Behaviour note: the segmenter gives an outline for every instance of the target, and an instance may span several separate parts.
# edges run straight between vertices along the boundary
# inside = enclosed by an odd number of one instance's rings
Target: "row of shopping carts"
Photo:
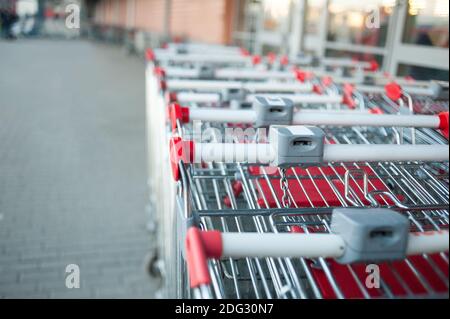
[[[166,297],[186,298],[434,298],[449,297],[448,227],[449,213],[448,84],[395,77],[379,71],[377,62],[360,62],[349,59],[314,58],[303,56],[292,58],[270,54],[266,57],[254,56],[239,48],[188,44],[168,44],[163,49],[147,50],[147,129],[150,199],[158,226],[158,256],[162,263]]]

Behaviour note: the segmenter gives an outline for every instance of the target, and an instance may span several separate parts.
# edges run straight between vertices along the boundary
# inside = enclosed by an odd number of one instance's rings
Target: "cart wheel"
[[[145,265],[145,269],[146,271],[151,277],[156,278],[161,278],[162,276],[161,266],[161,262],[159,258],[158,259],[158,255],[155,251],[155,253],[151,253],[147,256]]]

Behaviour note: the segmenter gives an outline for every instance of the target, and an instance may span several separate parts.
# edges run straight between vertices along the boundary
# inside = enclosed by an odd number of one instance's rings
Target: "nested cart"
[[[448,297],[448,102],[440,100],[443,86],[428,82],[400,86],[387,82],[344,85],[316,75],[300,77],[286,66],[261,68],[239,50],[213,47],[212,51],[223,60],[201,59],[185,52],[151,52],[147,70],[147,108],[150,198],[159,228],[159,257],[162,261],[166,296],[185,298],[378,298]],[[220,65],[205,77],[203,65]],[[240,62],[241,70],[232,69]],[[261,64],[271,64],[268,57]]]

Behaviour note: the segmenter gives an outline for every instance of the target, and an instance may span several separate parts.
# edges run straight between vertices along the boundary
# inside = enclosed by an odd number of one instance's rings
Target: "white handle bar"
[[[217,103],[221,101],[221,95],[217,93],[204,93],[184,92],[180,92],[176,94],[177,98],[177,101],[182,104],[197,103]]]
[[[315,125],[338,126],[356,126],[379,127],[404,127],[427,128],[439,129],[440,125],[440,120],[439,116],[427,115],[400,115],[378,114],[373,114],[356,111],[341,112],[315,111],[304,111],[302,110],[295,113],[291,125]],[[256,111],[250,110],[237,110],[210,108],[189,109],[189,119],[192,121],[198,120],[199,121],[229,123],[254,123],[257,117]]]
[[[296,76],[294,72],[248,69],[239,69],[226,68],[222,69],[214,70],[214,78],[219,79],[253,80],[295,80]],[[333,77],[333,82],[337,84],[347,83],[352,84],[360,84],[365,80],[360,77],[342,77],[332,73],[326,72],[322,70],[309,69],[304,71],[311,72],[315,77],[329,76]],[[190,69],[175,67],[169,67],[164,69],[166,74],[169,78],[177,78],[181,79],[186,78],[200,78],[200,71],[197,69]]]
[[[432,89],[431,87],[409,86],[403,86],[402,89],[405,92],[412,95],[426,96],[433,97],[436,95],[436,90]],[[366,94],[384,94],[385,92],[385,88],[381,86],[358,85],[357,85],[355,87],[356,90]]]
[[[222,240],[223,246],[222,257],[240,258],[253,257],[257,258],[270,257],[274,258],[279,257],[318,258],[338,258],[344,255],[346,245],[344,241],[339,235],[331,234],[306,234],[284,233],[222,233]],[[410,234],[408,240],[407,255],[428,254],[444,252],[449,251],[449,235],[448,231],[439,232]]]
[[[345,67],[366,68],[370,68],[371,64],[368,62],[355,61],[350,59],[336,58],[324,58],[321,60],[321,64],[325,66],[338,67]]]
[[[289,99],[296,104],[341,104],[343,97],[337,94],[325,95],[303,93],[301,94],[277,94],[277,97]],[[178,92],[177,95],[177,101],[182,104],[193,103],[216,103],[221,101],[221,97],[220,94],[214,93],[206,93],[184,92]],[[267,97],[273,97],[273,94],[250,94],[246,96],[246,102],[253,102],[256,96]]]
[[[436,129],[440,127],[440,120],[438,116],[426,115],[401,115],[379,114],[374,114],[358,112],[351,113],[349,112],[340,114],[336,112],[332,114],[325,112],[304,112],[300,111],[294,114],[293,123],[295,125],[316,125],[339,126],[356,126],[379,127],[403,127],[426,128],[432,128]]]
[[[247,64],[252,62],[252,57],[240,56],[241,55],[218,54],[202,54],[198,53],[188,54],[179,54],[160,51],[154,51],[156,60],[163,62],[167,62],[171,61],[181,63],[217,63],[222,64],[231,63]]]
[[[295,76],[294,72],[275,71],[271,71],[250,69],[231,69],[227,68],[225,69],[221,69],[215,70],[214,74],[215,78],[220,79],[237,79],[260,80],[274,79],[283,80],[294,80]],[[173,68],[165,68],[166,75],[169,77],[178,78],[198,78],[200,75],[200,71],[197,69]]]
[[[326,163],[335,162],[397,162],[420,161],[449,161],[449,149],[448,145],[383,145],[379,144],[369,145],[362,144],[346,145],[342,144],[336,145],[326,144],[324,147],[324,152],[322,161]],[[209,162],[223,162],[227,163],[242,162],[267,165],[276,159],[277,153],[270,144],[252,144],[230,143],[194,143],[194,159],[196,163]]]
[[[194,80],[168,80],[167,83],[169,90],[195,90],[218,91],[225,89],[239,89],[254,92],[312,92],[313,88],[312,84],[293,83],[251,82],[229,81],[216,81]]]
[[[342,95],[334,94],[329,95],[309,94],[277,94],[276,98],[283,98],[291,100],[295,104],[341,104],[343,100]],[[252,94],[247,96],[247,102],[253,102],[256,97],[271,98],[275,95],[271,94],[260,94],[256,95]]]

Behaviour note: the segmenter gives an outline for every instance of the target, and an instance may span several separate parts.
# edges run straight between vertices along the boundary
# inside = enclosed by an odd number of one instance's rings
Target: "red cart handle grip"
[[[261,56],[257,55],[254,55],[252,58],[252,63],[253,65],[257,65],[261,64],[262,60]]]
[[[243,190],[243,186],[242,182],[238,181],[236,181],[232,183],[232,191],[235,198],[239,197]],[[228,207],[232,207],[232,204],[231,199],[227,194],[224,198],[224,204]]]
[[[221,233],[218,231],[202,231],[196,227],[192,227],[188,229],[186,236],[186,259],[188,268],[190,284],[191,288],[196,288],[202,285],[207,285],[211,284],[211,279],[209,273],[207,260],[210,258],[214,258],[218,259],[222,256],[223,246]]]
[[[145,57],[147,61],[155,61],[156,57],[156,56],[153,50],[151,49],[147,49],[145,53]]]
[[[367,68],[367,71],[375,72],[379,70],[379,63],[375,60],[370,60],[372,61],[369,61],[370,66],[371,67]]]
[[[240,52],[242,56],[247,57],[249,57],[251,55],[249,51],[248,50],[244,48],[240,48]]]
[[[177,126],[177,121],[179,121],[182,123],[189,123],[189,108],[180,106],[180,105],[176,103],[172,103],[169,107],[169,118],[173,130],[176,130]]]
[[[166,99],[169,103],[173,103],[178,101],[177,93],[175,92],[166,92]]]
[[[172,137],[169,143],[169,155],[172,172],[172,175],[175,181],[179,181],[181,176],[180,177],[180,173],[179,166],[180,160],[182,160],[186,163],[192,163],[194,160],[194,141],[185,141],[178,137]]]
[[[333,84],[333,80],[331,76],[324,76],[323,78],[322,76],[321,82],[325,87],[329,87]]]
[[[314,76],[312,72],[305,71],[298,69],[296,69],[295,72],[296,79],[302,83],[303,83],[307,80],[309,80],[313,78]]]
[[[270,64],[274,64],[276,62],[277,56],[274,52],[269,52],[267,55],[267,59],[269,63]]]
[[[353,98],[353,94],[355,89],[354,85],[347,83],[346,82],[343,86],[343,98],[342,103],[346,105],[351,109],[355,109],[356,107],[356,103],[354,99]]]
[[[394,101],[398,101],[402,96],[403,95],[403,91],[400,85],[395,82],[391,82],[385,86],[386,95],[392,100]]]
[[[280,59],[280,64],[283,66],[287,66],[289,63],[289,57],[287,55],[283,55]]]
[[[166,76],[166,71],[161,67],[155,67],[154,70],[154,75],[159,78],[165,78]]]
[[[439,128],[444,136],[448,139],[449,139],[449,112],[443,112],[439,114],[440,124]]]

